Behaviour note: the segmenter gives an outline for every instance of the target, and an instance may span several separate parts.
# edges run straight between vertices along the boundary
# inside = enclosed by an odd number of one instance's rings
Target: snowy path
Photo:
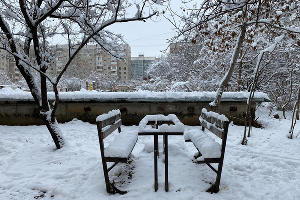
[[[182,136],[169,136],[169,170],[170,192],[164,192],[164,171],[163,154],[160,154],[158,165],[159,173],[159,190],[155,193],[153,189],[153,136],[140,136],[137,144],[133,152],[133,162],[129,165],[121,165],[115,168],[111,173],[123,190],[129,190],[128,194],[122,196],[118,195],[108,195],[105,191],[96,126],[76,120],[61,125],[68,145],[61,150],[55,151],[48,132],[44,126],[11,127],[7,126],[0,126],[0,199],[6,200],[49,199],[57,200],[86,199],[90,200],[139,199],[182,199],[187,200],[210,199],[219,200],[246,199],[274,199],[293,200],[300,199],[300,137],[290,140],[285,137],[290,123],[290,120],[280,120],[266,119],[262,122],[267,127],[263,129],[254,129],[253,134],[246,146],[239,145],[244,127],[230,126],[229,131],[228,144],[225,155],[224,168],[221,181],[221,191],[217,194],[210,194],[204,191],[209,187],[210,182],[214,180],[215,175],[207,166],[193,164],[191,159],[196,150],[191,143],[185,143]],[[137,131],[137,127],[122,127],[124,129]],[[162,151],[162,138],[159,138],[160,151]],[[198,129],[200,128],[187,126],[186,129]],[[300,123],[297,123],[296,130],[300,130]],[[125,173],[124,167],[131,173]]]

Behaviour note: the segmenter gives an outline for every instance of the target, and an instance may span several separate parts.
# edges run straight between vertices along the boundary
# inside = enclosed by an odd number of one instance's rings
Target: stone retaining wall
[[[108,101],[104,102],[88,101],[63,101],[59,103],[57,114],[57,119],[59,123],[71,121],[74,117],[84,121],[94,123],[97,116],[110,110],[115,109],[121,109],[123,125],[137,125],[144,116],[148,114],[175,114],[185,125],[198,125],[199,121],[198,118],[203,107],[207,108],[209,110],[208,102],[200,102],[194,101],[160,102],[156,101],[128,102],[120,100],[121,101]],[[38,125],[43,123],[39,116],[39,111],[34,101],[0,101],[0,124],[5,125]],[[246,101],[231,101],[233,102],[227,101],[220,104],[219,112],[224,114],[236,124],[243,124],[243,115],[246,111],[247,107]]]

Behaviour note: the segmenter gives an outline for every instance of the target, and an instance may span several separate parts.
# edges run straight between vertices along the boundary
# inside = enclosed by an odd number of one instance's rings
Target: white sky
[[[175,27],[166,19],[162,16],[155,16],[145,22],[131,22],[120,24],[115,24],[108,28],[116,33],[122,34],[125,40],[131,47],[131,56],[138,56],[139,54],[143,54],[146,56],[153,56],[158,57],[163,53],[160,51],[165,51],[168,47],[167,40],[176,35]],[[181,0],[169,0],[173,10],[175,10],[180,13],[181,12],[180,8]],[[161,6],[160,10],[164,8]]]
[[[139,21],[135,22],[131,22],[114,24],[107,29],[114,32],[118,34],[122,34],[126,42],[130,45],[131,49],[131,56],[138,56],[139,54],[143,54],[146,56],[151,56],[158,57],[163,54],[162,51],[166,51],[168,49],[168,45],[167,40],[176,35],[175,27],[166,19],[162,16],[155,16],[150,19],[146,20],[146,22]],[[180,9],[179,8],[181,4],[181,0],[170,0],[173,9],[180,13]],[[60,35],[51,39],[50,42],[54,44],[61,44],[62,41]],[[161,11],[165,7],[161,6],[158,9]],[[136,11],[134,8],[133,15]]]
[[[161,51],[166,50],[168,46],[167,39],[168,39],[175,35],[175,31],[173,25],[162,17],[153,20],[151,18],[145,22],[131,22],[123,24],[116,24],[111,27],[110,30],[123,35],[125,40],[131,47],[131,56],[138,56],[138,54],[143,54],[146,56],[153,56],[157,57],[161,55]]]

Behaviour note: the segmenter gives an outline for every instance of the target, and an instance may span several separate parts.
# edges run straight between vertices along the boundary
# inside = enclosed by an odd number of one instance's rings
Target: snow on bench
[[[114,116],[120,115],[121,114],[119,109],[117,110],[112,110],[107,113],[105,113],[101,115],[100,115],[96,118],[96,122],[104,121]]]
[[[185,141],[190,140],[201,153],[204,158],[219,158],[221,155],[221,145],[205,133],[203,131],[199,130],[199,132],[189,132],[185,133],[184,137]]]
[[[220,121],[226,122],[225,121],[229,122],[229,120],[225,115],[210,111],[206,111],[208,110],[205,108],[203,108],[202,111],[202,113],[206,115],[208,118],[214,118]],[[198,117],[201,118],[201,117],[202,116]]]
[[[215,193],[219,191],[219,187],[221,176],[224,158],[228,130],[229,122],[228,118],[226,116],[210,111],[209,112],[203,107],[201,115],[199,118],[202,129],[197,132],[185,132],[184,138],[186,142],[192,142],[198,151],[198,154],[195,155],[196,163],[201,164],[205,163],[217,174],[215,183],[206,191],[213,193],[214,191]],[[217,142],[205,132],[205,129],[209,130],[212,133],[219,137],[222,141],[221,145]],[[218,163],[218,167],[216,170],[210,163]]]
[[[114,140],[104,149],[104,156],[107,157],[113,157],[124,158],[124,159],[128,158],[137,141],[138,137],[138,134],[134,132],[127,132],[125,133],[121,133],[115,136]]]
[[[138,138],[138,134],[134,132],[121,132],[121,126],[122,124],[121,119],[121,115],[120,110],[112,110],[107,113],[100,115],[96,118],[98,133],[102,163],[103,167],[103,171],[106,185],[106,189],[108,193],[118,193],[123,194],[127,192],[121,191],[115,187],[113,183],[110,183],[109,179],[109,175],[108,173],[117,163],[122,162],[128,162],[131,153],[136,143]],[[119,134],[114,134],[114,138],[106,148],[104,145],[104,139],[115,131],[118,128]],[[107,162],[114,162],[108,169]]]

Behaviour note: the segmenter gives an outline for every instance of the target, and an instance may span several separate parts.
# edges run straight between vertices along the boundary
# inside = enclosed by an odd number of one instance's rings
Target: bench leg
[[[116,165],[116,163],[114,164],[108,169],[106,160],[104,156],[104,147],[103,140],[100,139],[100,137],[99,136],[100,150],[101,154],[101,158],[102,162],[104,176],[106,188],[106,191],[109,193],[115,194],[116,193],[123,194],[127,193],[126,191],[122,191],[118,189],[113,185],[115,184],[111,184],[109,178],[109,174],[108,174],[111,169]]]
[[[126,194],[128,192],[126,191],[122,191],[115,187],[114,183],[110,183],[109,176],[109,169],[107,167],[107,162],[103,160],[106,160],[104,159],[102,160],[103,164],[103,169],[105,181],[106,187],[107,192],[113,194],[118,193],[122,195],[122,194]],[[114,167],[117,163],[115,163],[110,169]]]
[[[164,136],[164,144],[165,160],[165,190],[167,193],[169,189],[168,182],[168,135],[164,135],[163,138]]]
[[[198,149],[198,152],[194,154],[194,159],[196,159],[202,156],[202,155]]]
[[[216,181],[216,182],[206,191],[211,193],[215,193],[219,192],[219,188],[221,177],[222,171],[223,161],[221,161],[218,166]]]
[[[105,158],[104,155],[104,145],[102,136],[99,133],[98,137],[99,135],[99,140],[100,150],[102,163],[104,176],[106,187],[107,192],[110,193],[112,192],[112,190],[110,186],[110,183],[108,173],[107,163]]]
[[[109,176],[108,175],[108,171],[107,164],[104,158],[102,158],[103,171],[104,175],[104,176],[106,187],[107,192],[110,193],[112,192],[112,190],[110,186]]]
[[[154,185],[155,193],[158,189],[158,175],[157,171],[158,171],[157,165],[158,149],[158,135],[154,135]]]

